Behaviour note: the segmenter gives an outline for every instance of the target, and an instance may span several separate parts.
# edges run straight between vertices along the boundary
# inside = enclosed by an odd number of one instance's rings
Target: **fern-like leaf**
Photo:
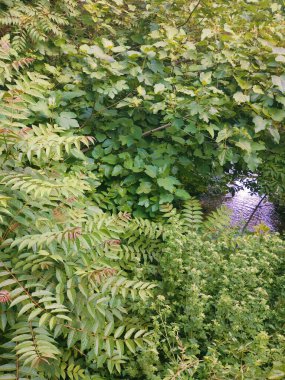
[[[184,225],[185,226],[191,230],[195,230],[201,226],[203,221],[203,214],[202,209],[200,203],[197,199],[193,198],[190,198],[184,205],[181,213],[181,217]]]
[[[204,226],[205,230],[207,230],[214,233],[221,232],[230,227],[231,223],[231,216],[232,212],[227,206],[223,205],[214,211],[208,216],[206,222],[205,220]]]

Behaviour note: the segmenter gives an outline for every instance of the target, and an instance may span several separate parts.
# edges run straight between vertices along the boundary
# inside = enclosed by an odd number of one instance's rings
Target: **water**
[[[237,192],[234,196],[229,195],[223,196],[206,196],[201,198],[202,204],[206,211],[211,211],[223,204],[229,207],[232,211],[232,221],[233,225],[238,225],[242,228],[263,196],[256,194],[251,194],[250,190],[243,188]],[[252,231],[255,225],[262,223],[268,226],[272,232],[285,232],[285,213],[280,211],[273,203],[265,199],[255,213],[247,228]]]

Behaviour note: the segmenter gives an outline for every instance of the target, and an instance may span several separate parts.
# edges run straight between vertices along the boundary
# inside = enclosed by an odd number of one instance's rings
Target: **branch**
[[[167,123],[169,124],[166,124],[151,130],[143,133],[142,136],[143,137],[147,136],[151,134],[165,129],[171,126],[171,123]]]
[[[253,217],[263,201],[266,197],[266,195],[264,195],[258,203],[251,214],[249,218],[243,227],[241,231],[241,234],[243,234],[248,226]]]
[[[2,265],[5,269],[10,275],[17,283],[23,290],[30,299],[31,301],[35,306],[36,307],[42,310],[42,311],[46,311],[46,309],[41,306],[31,295],[27,289],[22,284],[10,269],[6,265],[4,262],[1,262]]]
[[[165,129],[171,126],[173,124],[169,123],[164,125],[163,125],[154,129],[147,131],[142,134],[142,137],[145,137],[151,135],[151,134]],[[89,147],[86,147],[82,149],[81,148],[81,152],[85,153],[94,148],[93,147],[93,146]]]
[[[198,0],[198,1],[191,12],[190,13],[188,17],[185,22],[181,23],[183,24],[178,25],[179,28],[182,27],[188,23],[193,14],[200,4],[201,2],[201,0]]]

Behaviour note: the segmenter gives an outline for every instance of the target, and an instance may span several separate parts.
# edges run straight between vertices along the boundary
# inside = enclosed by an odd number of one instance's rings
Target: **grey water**
[[[201,198],[201,202],[206,212],[212,211],[221,205],[225,205],[232,210],[232,224],[242,227],[250,217],[255,208],[263,196],[256,194],[252,194],[250,190],[245,187],[237,192],[233,197],[229,194],[222,196],[204,196]],[[285,213],[280,210],[271,202],[265,199],[255,213],[248,226],[248,230],[252,231],[256,225],[262,223],[268,226],[272,232],[276,232],[285,233]]]

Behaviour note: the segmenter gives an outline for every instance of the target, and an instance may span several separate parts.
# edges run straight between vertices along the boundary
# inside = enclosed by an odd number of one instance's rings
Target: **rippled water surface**
[[[246,222],[261,199],[261,196],[254,194],[252,195],[248,189],[239,190],[233,197],[230,195],[222,196],[208,196],[202,198],[202,204],[206,211],[210,211],[213,210],[222,204],[228,206],[232,211],[232,221],[234,225],[239,225],[242,227]],[[285,214],[278,210],[274,204],[268,201],[264,200],[258,208],[248,226],[249,230],[252,230],[255,225],[262,223],[266,224],[272,231],[285,232]]]

